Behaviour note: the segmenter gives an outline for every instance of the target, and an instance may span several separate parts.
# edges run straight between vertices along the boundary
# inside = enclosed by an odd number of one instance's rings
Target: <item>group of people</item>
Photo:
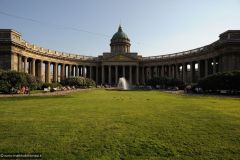
[[[30,94],[30,88],[26,86],[21,86],[23,87],[16,88],[12,87],[11,89],[11,93],[14,94]]]

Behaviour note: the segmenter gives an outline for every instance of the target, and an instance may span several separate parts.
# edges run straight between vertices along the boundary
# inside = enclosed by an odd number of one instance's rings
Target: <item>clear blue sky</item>
[[[24,39],[45,48],[68,52],[95,56],[110,51],[109,43],[112,36],[117,30],[119,23],[121,22],[123,29],[128,35],[132,42],[131,51],[136,52],[144,56],[157,55],[183,51],[203,46],[211,43],[218,39],[218,35],[223,32],[230,29],[240,29],[240,0],[0,0],[0,12],[6,13],[36,20],[45,23],[39,23],[0,14],[0,28],[12,28],[22,33]],[[76,31],[72,29],[61,27],[63,26],[70,27],[91,32],[91,33]]]

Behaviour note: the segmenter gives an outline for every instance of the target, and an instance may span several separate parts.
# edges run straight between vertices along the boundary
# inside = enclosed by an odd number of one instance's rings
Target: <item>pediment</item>
[[[106,58],[105,61],[136,61],[137,59],[133,57],[130,56],[132,55],[122,54],[117,54]]]

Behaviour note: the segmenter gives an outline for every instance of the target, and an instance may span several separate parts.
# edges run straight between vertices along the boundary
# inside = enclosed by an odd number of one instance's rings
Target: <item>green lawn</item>
[[[44,159],[98,159],[102,160],[109,159],[173,159],[240,159],[240,99],[218,97],[196,96],[184,96],[159,92],[160,91],[117,91],[97,90],[91,90],[83,91],[66,96],[54,97],[28,97],[0,98],[0,152],[38,152],[42,153]]]

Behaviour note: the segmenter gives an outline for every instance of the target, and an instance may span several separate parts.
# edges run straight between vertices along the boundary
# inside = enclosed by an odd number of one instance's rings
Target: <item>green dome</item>
[[[121,26],[119,26],[118,31],[119,32],[116,32],[113,36],[111,40],[113,40],[124,39],[129,40],[129,39],[126,33],[124,33]]]

